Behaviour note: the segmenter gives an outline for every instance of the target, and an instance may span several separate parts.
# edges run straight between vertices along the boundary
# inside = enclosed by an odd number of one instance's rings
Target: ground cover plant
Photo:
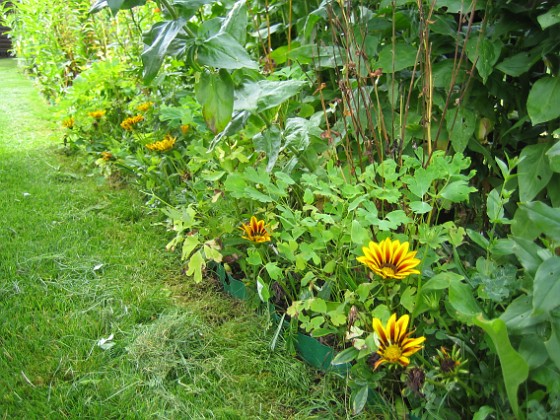
[[[104,53],[87,59],[68,84],[47,75],[40,81],[57,101],[67,151],[83,157],[109,179],[135,179],[146,194],[148,204],[163,210],[172,233],[166,248],[180,253],[186,276],[201,284],[209,280],[211,263],[218,263],[246,282],[253,303],[271,306],[288,325],[283,333],[289,345],[299,330],[332,345],[339,352],[332,364],[346,367],[353,413],[384,407],[387,413],[446,418],[558,416],[559,402],[558,242],[559,238],[558,147],[560,108],[558,6],[548,1],[336,1],[104,1],[68,9],[76,17],[103,26]],[[18,5],[8,18],[23,64],[35,72],[44,53],[24,49],[26,37],[41,40],[40,32],[22,24],[33,14]],[[46,49],[55,57],[60,47],[49,44]]]
[[[0,60],[0,201],[2,205],[0,216],[0,371],[0,418],[105,418],[117,416],[147,418],[307,418],[312,415],[343,416],[346,408],[336,396],[339,380],[321,376],[285,352],[271,352],[266,319],[220,293],[215,287],[184,284],[177,255],[161,252],[166,240],[160,217],[144,208],[141,196],[133,189],[108,185],[60,152],[58,123],[29,80],[17,71],[14,60]],[[283,340],[277,340],[277,348],[284,348]]]

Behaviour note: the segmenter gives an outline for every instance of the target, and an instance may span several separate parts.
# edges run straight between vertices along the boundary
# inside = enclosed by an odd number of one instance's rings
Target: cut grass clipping
[[[202,286],[193,286],[182,276],[176,255],[162,253],[167,236],[154,217],[143,210],[141,197],[130,188],[115,189],[101,183],[72,164],[72,159],[56,153],[60,137],[58,123],[51,120],[49,108],[41,100],[30,82],[17,72],[15,61],[0,59],[0,346],[0,418],[338,418],[346,416],[343,396],[333,393],[342,381],[320,375],[282,350],[270,351],[271,335],[264,332],[264,321],[242,305]]]

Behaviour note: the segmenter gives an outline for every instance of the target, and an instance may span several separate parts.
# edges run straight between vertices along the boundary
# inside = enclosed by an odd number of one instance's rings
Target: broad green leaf
[[[547,158],[548,157],[549,161],[549,165],[552,171],[558,173],[560,173],[560,141],[557,141],[546,153]]]
[[[449,302],[451,306],[456,312],[458,318],[467,322],[482,313],[482,311],[478,305],[473,295],[473,291],[471,287],[463,282],[450,282],[449,289]]]
[[[307,82],[300,81],[296,80],[278,81],[261,80],[257,82],[247,82],[243,84],[241,88],[236,90],[235,95],[235,109],[239,111],[244,110],[255,112],[260,112],[280,105],[301,91]]]
[[[556,5],[556,6],[552,8],[545,13],[536,17],[543,30],[549,27],[560,23],[560,5]]]
[[[521,161],[519,162],[518,171],[519,193],[521,202],[531,201],[540,191],[545,188],[551,178],[553,173],[549,165],[549,160],[546,154],[550,147],[547,143],[542,143],[524,147],[520,154]]]
[[[534,315],[533,314],[532,296],[525,295],[519,297],[512,301],[500,317],[506,324],[508,331],[513,334],[526,334],[534,332],[537,325],[543,323],[546,319],[546,314]]]
[[[353,219],[351,227],[351,239],[353,243],[364,246],[369,243],[371,235],[370,231],[362,227],[358,221]]]
[[[417,53],[417,48],[403,41],[399,41],[395,45],[387,44],[380,52],[378,60],[373,67],[382,69],[384,73],[391,73],[402,70],[406,68],[413,67],[416,61]]]
[[[475,192],[476,188],[469,186],[465,180],[457,180],[445,185],[439,193],[439,196],[448,200],[455,203],[465,202],[468,201],[469,195],[471,192]]]
[[[197,251],[197,252],[193,254],[189,260],[186,273],[188,276],[192,276],[195,282],[199,284],[202,280],[202,270],[206,265],[203,257],[201,251]]]
[[[183,18],[187,20],[194,16],[199,8],[204,5],[212,2],[215,0],[172,0],[171,3],[176,9]]]
[[[233,36],[226,32],[221,32],[205,40],[197,47],[197,58],[199,63],[217,68],[230,69],[238,69],[242,68],[257,69],[259,64],[253,61],[244,48]]]
[[[288,148],[299,151],[303,151],[307,149],[310,143],[312,136],[319,138],[321,134],[322,130],[309,120],[299,117],[287,118],[284,134],[285,144],[283,145],[283,149]]]
[[[470,140],[473,136],[476,126],[476,117],[475,113],[463,107],[456,109],[450,109],[448,112],[446,122],[447,129],[449,133],[451,144],[455,152],[463,152],[466,148]]]
[[[531,88],[527,100],[527,111],[533,125],[549,121],[554,119],[560,117],[560,77],[544,76],[535,82]]]
[[[412,211],[416,214],[423,214],[427,213],[432,210],[433,207],[428,203],[427,202],[419,201],[413,201],[412,203],[411,201],[409,206]]]
[[[89,13],[95,13],[101,10],[106,7],[110,8],[113,14],[116,14],[119,10],[123,10],[130,9],[137,6],[144,5],[146,2],[146,0],[98,0],[90,7]]]
[[[421,167],[416,169],[413,176],[409,176],[405,177],[405,181],[409,189],[414,195],[420,199],[423,199],[425,194],[429,191],[431,185],[435,178],[433,173]]]
[[[255,266],[262,266],[263,262],[260,253],[254,248],[249,248],[247,251],[247,258],[246,260],[250,265]]]
[[[490,244],[487,238],[486,238],[480,233],[471,229],[466,229],[467,234],[472,241],[479,246],[484,250],[487,250],[490,245]]]
[[[275,263],[270,262],[265,265],[265,267],[271,279],[277,281],[283,278],[284,276],[282,269],[277,266],[276,263]]]
[[[548,353],[542,338],[535,334],[524,335],[519,344],[518,351],[527,363],[530,369],[534,369],[544,364],[548,358]],[[556,353],[560,356],[560,350]]]
[[[233,100],[234,86],[230,74],[222,68],[219,73],[211,73],[206,71],[201,74],[199,81],[195,87],[196,95],[197,99],[202,106],[202,112],[205,120],[210,130],[214,133],[221,132],[227,125],[231,119],[233,110]]]
[[[556,256],[553,256],[542,263],[537,270],[535,275],[533,287],[533,310],[535,315],[545,312],[549,313],[559,306],[560,306],[560,257]]]
[[[277,124],[272,124],[264,131],[258,134],[253,137],[253,142],[256,151],[265,153],[268,159],[266,170],[270,172],[274,167],[281,151],[282,136]]]
[[[551,238],[558,243],[560,240],[560,208],[553,208],[540,201],[530,202],[520,204],[520,210],[525,210],[529,219],[532,223],[531,226],[533,230],[542,233]]]
[[[540,60],[542,56],[542,49],[538,48],[528,52],[522,52],[514,55],[505,59],[496,66],[497,69],[510,76],[514,77],[518,77],[523,74],[530,70],[530,68]]]
[[[440,290],[449,288],[452,283],[456,282],[460,282],[465,278],[461,275],[451,272],[447,271],[445,272],[439,273],[434,276],[427,281],[422,287],[422,291],[436,290]]]
[[[544,344],[547,350],[549,356],[556,366],[557,369],[560,369],[560,320],[552,316],[551,321],[551,334],[549,339]]]
[[[183,243],[182,252],[182,260],[184,260],[188,259],[191,254],[200,244],[200,239],[198,234],[193,234],[195,235],[190,235],[185,238]]]
[[[400,296],[400,304],[410,313],[414,312],[416,301],[416,289],[415,287],[407,286]]]
[[[473,37],[467,42],[466,49],[467,56],[472,63],[476,63],[476,68],[484,84],[485,84],[488,78],[493,71],[494,66],[499,58],[503,45],[501,41],[497,39],[492,40],[487,38]]]
[[[182,30],[186,23],[185,19],[181,18],[176,20],[160,22],[156,23],[144,37],[144,42],[148,42],[141,56],[143,67],[143,78],[146,83],[152,81],[157,74],[167,53],[168,48],[171,43]]]
[[[542,257],[538,254],[541,249],[534,241],[519,237],[514,237],[513,239],[514,243],[513,247],[513,251],[516,256],[521,264],[528,274],[534,276],[538,268],[543,261]]]
[[[270,298],[270,290],[268,285],[259,275],[257,278],[257,292],[262,302],[267,302]]]
[[[493,413],[495,412],[495,409],[489,406],[485,405],[480,407],[474,415],[472,420],[484,420]]]
[[[369,388],[368,385],[364,385],[352,394],[352,406],[353,414],[357,414],[361,412],[364,408],[367,402],[368,396],[368,392]]]
[[[529,372],[529,367],[527,363],[520,354],[515,351],[510,342],[505,324],[501,319],[485,320],[481,315],[473,319],[474,324],[482,328],[491,339],[495,347],[500,361],[504,383],[509,401],[513,411],[516,416],[520,415],[517,394],[519,386],[527,380]]]
[[[223,23],[220,31],[229,33],[232,37],[242,45],[245,45],[247,36],[247,30],[248,18],[247,13],[246,0],[238,0],[233,7],[228,13]]]
[[[354,360],[355,360],[358,355],[359,351],[355,348],[354,347],[350,347],[346,349],[337,354],[334,358],[331,363],[333,365],[339,365],[348,363]]]
[[[473,5],[475,5],[474,10],[479,10],[485,6],[479,2],[475,0],[436,0],[436,9],[445,8],[445,12],[453,14],[460,13],[463,15],[473,12]]]
[[[310,300],[310,310],[319,313],[323,314],[327,312],[327,305],[325,301],[323,299],[319,298],[314,298]]]

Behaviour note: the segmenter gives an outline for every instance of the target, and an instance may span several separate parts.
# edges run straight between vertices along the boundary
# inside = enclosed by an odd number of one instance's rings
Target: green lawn
[[[194,286],[182,274],[178,256],[164,251],[167,235],[157,214],[149,214],[142,205],[142,197],[131,188],[114,188],[88,173],[60,152],[60,131],[49,110],[28,79],[17,72],[14,60],[0,59],[0,418],[228,418],[338,418],[347,416],[342,397],[331,391],[340,385],[336,378],[324,377],[283,351],[269,351],[272,331],[264,332],[266,320],[208,285]]]

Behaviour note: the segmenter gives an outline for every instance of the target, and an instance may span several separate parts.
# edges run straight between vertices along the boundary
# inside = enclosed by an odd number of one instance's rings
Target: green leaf
[[[245,82],[240,89],[237,89],[235,93],[235,110],[245,110],[253,112],[260,112],[280,105],[301,91],[301,89],[308,83],[296,80],[278,81],[261,80],[257,82]]]
[[[410,202],[409,206],[412,211],[416,214],[423,214],[427,213],[432,210],[433,207],[428,203],[427,202],[419,201],[412,201],[414,202]]]
[[[190,235],[185,238],[183,243],[182,252],[182,260],[184,260],[188,259],[191,254],[200,244],[199,235],[197,234],[193,234],[195,235]]]
[[[346,349],[337,354],[334,358],[331,363],[333,365],[339,365],[348,363],[354,360],[355,360],[358,355],[359,351],[355,348],[354,347],[350,347]]]
[[[207,125],[213,133],[221,132],[227,125],[231,119],[233,110],[233,96],[234,88],[232,79],[228,72],[222,69],[219,73],[211,73],[206,71],[201,74],[199,81],[195,87],[196,96],[198,101],[202,106],[202,112]]]
[[[449,288],[451,284],[457,282],[461,282],[464,278],[463,276],[452,272],[443,272],[437,274],[428,280],[422,287],[422,291],[436,290],[440,290]]]
[[[276,281],[280,280],[284,276],[283,273],[282,269],[277,266],[276,263],[275,263],[270,262],[265,265],[265,267],[271,279]]]
[[[535,369],[544,364],[548,358],[547,350],[542,338],[535,334],[524,335],[519,344],[518,351],[527,363],[530,369]],[[560,355],[560,350],[556,354]]]
[[[467,109],[461,107],[456,110],[452,108],[448,111],[448,116],[446,120],[446,124],[449,134],[452,146],[455,152],[463,152],[466,148],[475,131],[477,121],[475,113]]]
[[[557,141],[546,153],[547,158],[548,157],[549,161],[549,165],[551,170],[556,173],[560,173],[560,141]]]
[[[141,57],[143,65],[143,78],[146,83],[152,81],[157,74],[162,64],[171,43],[182,30],[186,23],[185,19],[181,18],[176,20],[160,22],[153,25],[153,26],[144,37],[145,47]]]
[[[217,68],[230,69],[238,69],[242,68],[257,69],[259,64],[253,61],[244,48],[233,36],[226,32],[221,32],[205,40],[198,46],[197,53],[197,58],[199,63]]]
[[[533,230],[544,234],[558,243],[560,240],[560,208],[553,208],[540,201],[535,202],[523,203],[519,206],[521,210],[525,210],[529,219],[532,223],[531,227]]]
[[[560,77],[544,76],[535,82],[531,88],[527,100],[527,111],[533,125],[552,120],[560,116]]]
[[[476,188],[469,186],[465,180],[457,180],[445,185],[439,193],[439,196],[448,200],[455,203],[466,202],[468,201],[469,195],[471,192],[475,192]]]
[[[556,6],[552,8],[545,13],[536,17],[543,30],[549,27],[560,23],[560,5],[556,5]]]
[[[268,284],[259,276],[258,275],[256,284],[257,288],[257,292],[262,302],[267,302],[270,298],[270,290]]]
[[[253,143],[257,152],[264,152],[268,159],[266,169],[269,173],[273,169],[279,156],[281,149],[281,145],[282,139],[281,132],[277,124],[272,124],[264,131],[258,134],[253,137]]]
[[[314,298],[310,299],[310,310],[317,313],[325,314],[327,311],[327,305],[325,301],[323,299],[319,298]]]
[[[123,10],[130,9],[137,6],[144,5],[146,2],[146,0],[97,0],[91,7],[89,11],[90,14],[95,13],[101,10],[106,7],[110,8],[113,14],[116,14],[119,10]]]
[[[485,320],[480,316],[473,319],[474,323],[485,331],[491,339],[494,345],[501,364],[502,372],[507,395],[514,414],[518,417],[520,416],[517,393],[519,386],[527,380],[529,372],[529,368],[527,363],[520,354],[515,351],[510,342],[505,324],[501,319]]]
[[[247,252],[248,255],[246,260],[248,264],[249,264],[253,266],[262,266],[263,262],[260,254],[257,249],[253,248],[249,248]]]
[[[520,154],[520,160],[518,168],[518,176],[520,200],[524,202],[529,201],[536,197],[539,192],[546,187],[551,178],[553,173],[549,165],[549,160],[546,154],[550,147],[547,143],[542,143],[524,147]]]
[[[227,32],[237,41],[242,45],[245,45],[247,36],[248,15],[247,14],[246,0],[238,0],[233,7],[228,13],[219,32]]]
[[[197,251],[197,252],[193,254],[189,260],[186,274],[189,276],[193,276],[193,278],[196,283],[200,283],[202,280],[202,270],[206,265],[203,257],[201,251]]]
[[[384,73],[391,73],[402,70],[406,68],[413,67],[416,61],[417,49],[409,43],[398,41],[394,46],[390,44],[386,45],[381,51],[377,63],[374,64],[373,68],[382,68]]]
[[[361,412],[364,408],[368,398],[368,392],[369,388],[368,385],[364,385],[352,394],[352,406],[353,414],[356,415]]]
[[[560,306],[560,299],[558,298],[560,295],[560,257],[556,256],[553,256],[542,263],[537,270],[535,276],[533,288],[533,310],[535,315],[537,315],[544,312],[549,313],[559,306]]]
[[[538,268],[543,261],[543,260],[539,253],[542,249],[534,241],[519,237],[514,237],[513,239],[514,243],[513,247],[513,251],[516,256],[521,264],[528,274],[534,276]]]
[[[472,288],[467,284],[460,282],[451,282],[449,286],[449,302],[451,306],[456,312],[459,319],[467,321],[481,314],[482,312],[474,297]]]
[[[416,288],[409,286],[407,286],[400,296],[400,303],[409,313],[413,312],[415,308],[416,298]]]
[[[189,19],[194,16],[199,8],[204,5],[212,2],[215,0],[172,0],[171,3],[176,9],[182,17],[188,20]]]
[[[550,358],[555,364],[557,369],[560,369],[560,322],[557,318],[553,317],[551,320],[551,334],[549,339],[544,344]]]
[[[499,58],[503,46],[502,42],[498,39],[491,40],[486,38],[474,37],[467,42],[466,49],[467,56],[471,62],[476,63],[476,67],[483,82],[485,84],[488,78],[493,71],[494,66]]]
[[[369,243],[371,234],[367,229],[363,228],[357,220],[353,220],[351,227],[351,239],[353,243],[364,246]]]
[[[542,56],[542,49],[538,48],[528,52],[525,51],[514,55],[505,59],[500,63],[496,67],[497,69],[510,76],[514,77],[518,77],[523,74],[530,70],[530,68],[540,60]]]
[[[487,200],[487,213],[490,223],[496,224],[497,223],[501,223],[508,220],[504,218],[504,204],[497,189],[493,189],[488,195]]]
[[[537,325],[543,323],[546,319],[546,314],[533,315],[532,297],[525,295],[517,298],[511,303],[509,305],[500,317],[506,324],[508,331],[513,334],[525,334],[529,331],[534,331]]]

